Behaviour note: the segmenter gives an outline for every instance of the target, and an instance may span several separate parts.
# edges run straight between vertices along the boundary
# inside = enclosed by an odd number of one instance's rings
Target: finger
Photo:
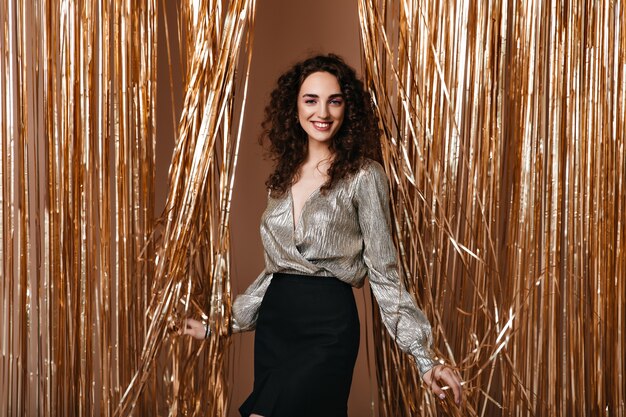
[[[185,319],[183,329],[180,330],[183,335],[189,335],[197,339],[203,338],[205,333],[206,329],[204,324],[196,320],[192,319]]]
[[[453,391],[455,395],[455,400],[457,404],[461,403],[463,399],[463,392],[462,381],[457,371],[451,370],[450,375],[451,378],[453,382],[452,387]]]
[[[196,327],[199,323],[198,321],[194,319],[188,318],[187,320],[186,318],[184,322],[186,326],[191,328]]]
[[[195,335],[198,331],[196,328],[196,326],[190,323],[186,323],[186,324],[183,330],[183,334],[186,335],[190,335],[195,337]]]
[[[435,378],[432,378],[432,379],[428,385],[432,392],[436,395],[441,399],[443,400],[446,396],[444,392],[439,385],[435,380]]]
[[[460,405],[463,399],[463,391],[460,379],[458,377],[454,376],[454,384],[452,385],[456,404]]]
[[[205,333],[207,329],[207,325],[204,323],[199,321],[193,320],[194,321],[190,322],[190,327],[194,330],[200,335],[200,333],[203,337]]]
[[[447,370],[441,373],[440,378],[453,392],[454,397],[456,404],[460,404],[462,397],[462,389],[459,378],[451,370]]]

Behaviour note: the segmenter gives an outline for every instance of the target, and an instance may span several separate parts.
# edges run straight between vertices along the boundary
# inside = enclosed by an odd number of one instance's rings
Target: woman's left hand
[[[197,339],[201,340],[207,338],[207,333],[210,334],[210,328],[208,331],[206,325],[202,322],[194,319],[188,318],[183,321],[183,327],[180,332],[184,335],[189,335]]]
[[[446,396],[443,388],[446,386],[450,388],[454,395],[455,402],[457,405],[461,405],[463,394],[462,389],[461,380],[457,373],[450,367],[443,365],[436,365],[423,375],[423,379],[427,386],[429,386],[433,393],[441,399],[445,399]]]

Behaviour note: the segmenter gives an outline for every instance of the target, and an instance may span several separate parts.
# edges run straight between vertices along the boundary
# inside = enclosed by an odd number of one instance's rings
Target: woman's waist
[[[364,280],[367,270],[359,268],[340,268],[342,267],[333,268],[334,265],[323,266],[312,264],[300,269],[296,267],[299,265],[268,265],[266,262],[266,272],[272,273],[273,275],[280,274],[297,278],[307,277],[313,280],[318,279],[317,283],[324,280],[337,281],[342,282],[352,287],[360,288],[363,286]],[[323,280],[319,280],[321,277]]]
[[[309,285],[314,285],[351,287],[351,285],[333,276],[312,274],[308,274],[287,272],[275,272],[273,274],[272,281],[290,283]]]

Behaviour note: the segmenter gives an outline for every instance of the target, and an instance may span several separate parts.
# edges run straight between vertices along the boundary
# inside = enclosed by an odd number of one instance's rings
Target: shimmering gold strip
[[[98,350],[96,354],[99,359],[100,369],[112,371],[102,372],[98,391],[93,395],[102,416],[110,416],[116,390],[113,377],[115,367],[111,357],[114,338],[111,331],[111,295],[112,291],[111,241],[112,231],[111,206],[110,155],[111,125],[110,105],[112,100],[107,81],[111,79],[111,57],[108,49],[102,46],[111,46],[111,2],[98,2],[94,8],[94,14],[98,23],[95,30],[95,36],[100,47],[97,51],[97,71],[99,75],[96,87],[100,93],[94,103],[98,117],[94,127],[97,140],[95,144],[96,154],[94,158],[95,182],[97,189],[98,201],[97,212],[98,238],[94,255],[94,261],[98,275],[95,299],[95,324],[98,335]]]
[[[9,163],[12,146],[10,139],[13,135],[13,131],[15,123],[12,112],[14,99],[12,72],[14,53],[8,53],[14,49],[13,45],[14,41],[13,31],[14,11],[9,13],[8,3],[4,2],[0,6],[2,10],[0,17],[0,24],[2,24],[2,37],[0,37],[0,83],[2,106],[2,133],[0,173],[0,195],[2,212],[0,218],[0,257],[3,277],[0,281],[0,287],[2,291],[1,318],[1,348],[3,360],[0,364],[0,403],[5,405],[4,410],[0,410],[1,416],[7,416],[11,410],[12,388],[11,373],[14,364],[6,359],[11,349],[9,342],[11,336],[10,315],[11,292],[13,280],[9,281],[5,277],[13,276],[11,268],[13,261],[11,232],[12,228],[12,218],[10,210],[10,204],[13,200],[10,191],[12,172]]]
[[[622,1],[591,4],[580,1],[566,4],[531,1],[526,3],[449,1],[444,2],[359,0],[365,72],[385,130],[385,159],[392,181],[398,245],[407,282],[432,321],[440,354],[460,367],[469,396],[462,411],[447,402],[441,406],[450,415],[620,415],[624,413],[624,348],[623,315],[626,296],[624,289],[624,151],[626,95],[623,58],[626,48],[626,35],[622,29],[625,13]],[[414,370],[377,325],[381,415],[436,415],[440,409],[425,390],[418,391]]]
[[[10,17],[7,2],[2,2],[0,6],[0,26],[2,33],[0,40],[0,113],[2,117],[0,124],[0,248],[0,267],[3,275],[0,282],[0,350],[3,359],[0,363],[0,404],[6,405],[0,412],[1,417],[7,416],[9,409],[10,387],[8,371],[11,365],[5,358],[8,353],[7,341],[9,337],[8,308],[8,294],[11,283],[7,278],[9,261],[11,257],[6,254],[10,242],[6,236],[5,229],[9,227],[8,200],[9,195],[7,188],[10,171],[8,171],[7,157],[9,145],[8,139],[12,122],[7,105],[12,102],[13,98],[9,91],[10,74],[8,68],[10,64],[8,49],[10,40],[8,33]]]

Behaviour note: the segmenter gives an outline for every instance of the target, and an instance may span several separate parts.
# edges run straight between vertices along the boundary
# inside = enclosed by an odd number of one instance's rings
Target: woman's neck
[[[332,159],[332,152],[330,149],[329,144],[323,143],[309,140],[307,156],[305,160],[305,165],[318,165],[325,162],[330,162]]]

